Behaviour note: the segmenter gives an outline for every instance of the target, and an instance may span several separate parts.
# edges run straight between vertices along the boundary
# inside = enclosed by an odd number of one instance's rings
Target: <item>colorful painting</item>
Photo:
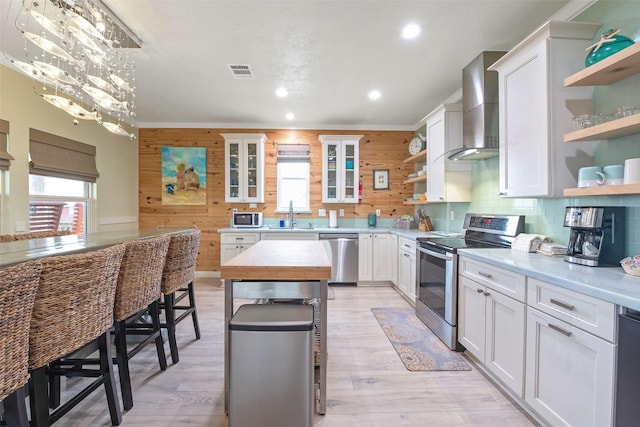
[[[162,147],[162,205],[206,205],[206,148],[202,147]]]

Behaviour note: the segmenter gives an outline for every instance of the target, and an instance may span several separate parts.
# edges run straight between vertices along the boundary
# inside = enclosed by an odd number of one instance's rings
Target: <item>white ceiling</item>
[[[461,87],[461,69],[483,50],[508,50],[557,12],[556,16],[567,20],[593,1],[541,0],[417,0],[376,1],[356,0],[341,1],[315,0],[280,1],[253,0],[103,0],[143,42],[136,61],[137,97],[136,113],[139,126],[341,129],[416,129],[421,119]],[[227,64],[246,64],[252,66],[255,80],[235,80]],[[400,35],[402,27],[409,22],[416,22],[424,29],[417,39],[406,41]],[[20,45],[17,34],[2,30],[4,50]],[[21,0],[0,0],[1,23],[6,24],[8,3]],[[382,97],[376,101],[369,100],[367,94],[372,88],[381,91]],[[286,87],[290,95],[282,100],[273,93],[281,86]],[[293,122],[285,119],[287,111],[296,114]]]

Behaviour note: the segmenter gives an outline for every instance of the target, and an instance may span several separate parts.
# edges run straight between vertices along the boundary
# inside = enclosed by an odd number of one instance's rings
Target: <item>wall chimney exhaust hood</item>
[[[490,158],[498,155],[499,130],[498,92],[498,72],[490,71],[486,69],[507,52],[500,51],[484,51],[464,68],[462,73],[463,89],[463,144],[461,148],[448,153],[448,158],[452,160],[481,160]]]

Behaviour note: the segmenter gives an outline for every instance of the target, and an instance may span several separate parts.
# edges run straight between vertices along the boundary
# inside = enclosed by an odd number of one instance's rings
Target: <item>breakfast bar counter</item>
[[[273,241],[265,240],[257,243],[220,266],[221,276],[225,290],[225,407],[228,411],[229,383],[229,324],[234,312],[234,298],[245,298],[258,299],[265,298],[314,300],[319,304],[320,326],[319,371],[315,382],[318,390],[316,412],[323,415],[326,410],[326,379],[327,345],[326,341],[327,315],[327,283],[331,276],[331,265],[323,243],[319,241],[291,241],[285,240]]]

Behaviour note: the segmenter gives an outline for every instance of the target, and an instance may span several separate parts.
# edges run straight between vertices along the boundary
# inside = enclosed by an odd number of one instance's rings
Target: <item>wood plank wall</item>
[[[413,185],[401,184],[414,165],[401,163],[408,155],[408,143],[415,134],[410,131],[359,131],[228,129],[154,129],[139,129],[139,228],[154,228],[158,226],[196,226],[202,230],[200,249],[197,265],[197,271],[219,271],[220,245],[218,229],[228,227],[233,207],[243,211],[262,211],[265,218],[279,218],[281,214],[275,214],[276,198],[276,147],[278,143],[292,143],[309,144],[311,151],[311,206],[313,214],[296,216],[303,223],[305,218],[318,218],[318,209],[345,209],[345,218],[366,218],[368,214],[380,208],[382,218],[393,218],[403,214],[413,214],[413,206],[403,206],[402,201],[413,194]],[[224,139],[220,133],[265,133],[268,139],[265,145],[265,203],[259,204],[256,209],[249,209],[248,204],[224,203]],[[363,186],[363,201],[359,204],[322,204],[321,199],[321,145],[318,136],[322,134],[351,134],[364,135],[360,143],[360,176]],[[207,206],[162,206],[161,159],[162,146],[181,147],[207,147]],[[373,169],[390,169],[390,190],[373,190]]]

